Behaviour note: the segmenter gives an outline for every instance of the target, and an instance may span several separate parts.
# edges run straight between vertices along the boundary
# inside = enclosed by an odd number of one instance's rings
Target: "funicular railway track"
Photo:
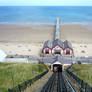
[[[64,77],[62,72],[55,72],[57,73],[53,73],[53,74],[43,88],[41,92],[76,92],[72,86],[65,78],[65,75]]]

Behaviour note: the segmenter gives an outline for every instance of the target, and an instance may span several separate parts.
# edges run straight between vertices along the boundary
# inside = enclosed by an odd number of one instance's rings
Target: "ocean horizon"
[[[92,6],[0,6],[0,24],[55,24],[56,20],[56,19],[58,16],[61,20],[61,24],[87,24],[91,23],[92,25]]]

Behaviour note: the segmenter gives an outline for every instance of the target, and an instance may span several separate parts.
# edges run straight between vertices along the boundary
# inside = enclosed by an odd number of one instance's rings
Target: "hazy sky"
[[[92,0],[0,0],[0,5],[8,5],[6,6],[13,5],[25,5],[29,6],[30,5],[31,6],[36,5],[34,6],[38,5],[42,6],[43,5],[48,5],[48,6],[52,5],[56,6],[54,5],[59,5],[72,6],[70,5],[76,6],[74,5],[81,6],[92,6]]]

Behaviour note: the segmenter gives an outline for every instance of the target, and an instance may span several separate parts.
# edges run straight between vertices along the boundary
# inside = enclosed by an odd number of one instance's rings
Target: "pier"
[[[56,31],[55,36],[55,40],[58,39],[60,39],[60,19],[58,17],[56,20]]]

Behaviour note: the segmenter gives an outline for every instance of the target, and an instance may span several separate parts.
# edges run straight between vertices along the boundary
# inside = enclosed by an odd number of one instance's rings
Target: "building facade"
[[[73,54],[73,49],[71,43],[68,41],[67,40],[63,42],[61,40],[57,39],[56,40],[52,42],[48,41],[45,42],[43,47],[42,52],[43,56],[50,55],[54,55],[67,56],[72,56]]]

